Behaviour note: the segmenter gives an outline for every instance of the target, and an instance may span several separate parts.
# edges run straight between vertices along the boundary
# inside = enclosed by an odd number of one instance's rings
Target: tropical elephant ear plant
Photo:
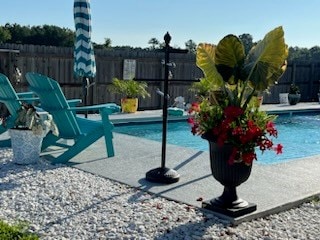
[[[194,103],[189,111],[191,115],[189,122],[192,127],[192,134],[199,135],[210,141],[214,141],[220,146],[227,143],[232,145],[232,153],[229,160],[230,165],[236,162],[242,162],[249,166],[256,158],[255,148],[259,147],[262,152],[266,150],[275,150],[277,154],[282,153],[282,144],[275,145],[272,141],[273,137],[277,137],[277,131],[274,124],[275,115],[270,115],[260,109],[254,102],[257,92],[268,91],[270,86],[276,84],[278,80],[284,72],[286,68],[286,59],[289,52],[284,40],[284,33],[282,27],[278,27],[266,34],[263,40],[259,41],[245,56],[245,49],[240,39],[234,35],[228,35],[221,40],[217,45],[203,43],[198,45],[196,58],[197,66],[204,72],[204,78],[194,85],[194,88],[199,89],[199,103]]]

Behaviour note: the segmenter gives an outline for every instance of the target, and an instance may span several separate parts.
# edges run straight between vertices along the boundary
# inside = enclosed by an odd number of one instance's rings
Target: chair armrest
[[[67,101],[70,107],[76,107],[76,105],[79,105],[77,104],[82,103],[82,100],[80,99],[68,99]]]
[[[108,104],[103,104],[87,106],[75,107],[70,107],[70,110],[73,111],[80,112],[94,110],[100,110],[105,108],[109,110],[108,112],[111,114],[117,112],[119,112],[120,107],[117,105],[113,103],[106,103]]]

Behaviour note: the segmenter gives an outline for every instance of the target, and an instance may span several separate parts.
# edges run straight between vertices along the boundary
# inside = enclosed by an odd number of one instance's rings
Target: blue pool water
[[[267,164],[287,161],[309,156],[320,154],[320,114],[294,114],[291,116],[287,115],[280,115],[276,121],[276,126],[278,130],[278,138],[273,140],[275,144],[280,143],[283,145],[283,153],[278,155],[273,151],[265,151],[262,155],[259,150],[256,151],[258,156],[258,163]],[[208,142],[200,137],[198,136],[193,136],[190,131],[190,127],[186,121],[180,122],[168,122],[167,143],[185,147],[187,147],[202,151],[208,151]],[[158,141],[162,141],[162,123],[154,123],[150,124],[121,125],[115,127],[115,132],[121,133]]]

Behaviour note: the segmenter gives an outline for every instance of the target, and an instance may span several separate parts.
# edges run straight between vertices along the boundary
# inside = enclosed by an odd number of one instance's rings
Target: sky
[[[184,48],[187,41],[191,39],[197,44],[206,42],[216,44],[225,36],[229,34],[240,35],[246,33],[251,34],[254,41],[262,40],[266,33],[279,26],[283,27],[285,34],[285,40],[288,46],[310,48],[314,46],[320,46],[320,0],[314,0],[211,0],[91,0],[92,41],[99,44],[103,44],[106,38],[110,38],[113,46],[128,46],[145,48],[149,46],[148,41],[152,38],[156,38],[162,43],[164,34],[168,31],[172,38],[170,44],[171,46]],[[0,25],[16,23],[25,26],[40,26],[45,24],[68,28],[74,31],[73,6],[73,0],[1,0]]]

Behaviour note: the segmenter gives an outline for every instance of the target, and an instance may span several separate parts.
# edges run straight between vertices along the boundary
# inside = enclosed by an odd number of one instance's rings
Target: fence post
[[[313,91],[313,87],[315,78],[314,71],[315,68],[314,63],[310,63],[310,70],[309,81],[308,96],[308,101],[314,100],[312,99]]]
[[[292,66],[291,79],[291,83],[295,83],[296,81],[296,63],[293,63]]]

